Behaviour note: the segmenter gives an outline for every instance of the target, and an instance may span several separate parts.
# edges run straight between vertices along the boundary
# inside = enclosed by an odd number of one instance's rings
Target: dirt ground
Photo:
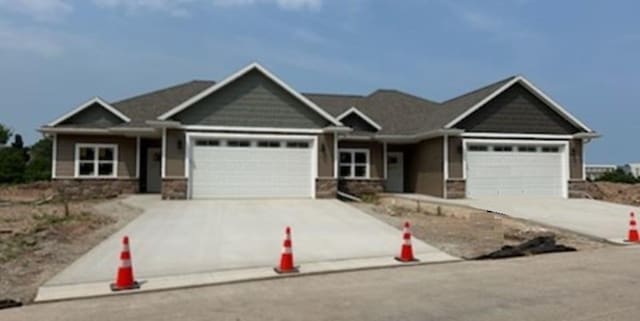
[[[0,299],[11,299],[27,303],[32,301],[39,286],[94,246],[140,214],[140,210],[127,206],[117,199],[105,200],[75,201],[68,203],[68,213],[66,213],[65,205],[53,198],[54,192],[47,182],[20,186],[0,186]]]
[[[474,212],[468,215],[446,215],[423,210],[419,211],[391,205],[385,205],[377,203],[351,203],[355,206],[379,219],[400,229],[406,220],[410,222],[413,236],[454,256],[470,259],[498,250],[504,245],[515,245],[538,236],[555,236],[557,243],[573,247],[579,250],[590,250],[610,246],[604,243],[572,233],[540,225],[527,221],[515,219],[500,215],[479,211]]]
[[[587,185],[587,193],[594,199],[617,203],[640,206],[640,184],[628,184],[605,182],[589,182]]]

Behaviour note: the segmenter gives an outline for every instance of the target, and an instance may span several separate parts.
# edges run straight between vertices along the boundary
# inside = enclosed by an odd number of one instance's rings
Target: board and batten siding
[[[168,129],[166,133],[166,138],[165,167],[166,165],[165,177],[177,178],[181,177],[185,177],[185,165],[186,141],[185,143],[186,136],[184,131]]]
[[[502,133],[562,134],[561,135],[573,134],[581,131],[565,119],[521,85],[515,84],[461,121],[454,127],[471,132]]]
[[[574,139],[570,141],[569,149],[570,148],[569,154],[570,164],[570,179],[577,180],[583,180],[583,172],[584,168],[583,163],[584,162],[583,155],[583,148],[584,148],[582,140],[578,139]]]
[[[408,175],[410,191],[417,193],[443,197],[444,172],[443,174],[443,138],[439,137],[433,139],[425,140],[415,144],[411,153],[411,159],[409,162]]]
[[[320,128],[330,125],[328,121],[315,111],[258,71],[254,70],[245,75],[199,101],[170,118],[186,125],[230,126],[241,127],[288,128]]]
[[[334,174],[334,134],[325,134],[321,135],[318,135],[318,154],[318,178],[333,178]]]
[[[121,136],[106,136],[84,135],[71,135],[57,134],[57,140],[56,178],[72,178],[75,174],[75,148],[76,144],[114,144],[118,145],[118,178],[135,178],[136,174],[136,138],[125,137]]]
[[[462,137],[453,137],[449,136],[448,139],[449,147],[448,145],[449,179],[462,179],[464,174],[463,169],[463,156],[462,152],[463,148],[462,143]]]

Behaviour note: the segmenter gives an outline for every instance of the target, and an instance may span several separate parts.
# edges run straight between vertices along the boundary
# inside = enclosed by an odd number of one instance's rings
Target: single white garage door
[[[491,196],[556,196],[563,197],[565,181],[564,174],[564,145],[535,145],[495,144],[469,143],[466,148],[467,176],[466,188],[468,197]]]
[[[219,198],[308,198],[312,196],[312,154],[313,142],[309,140],[268,140],[193,138],[191,143],[190,176],[190,191],[191,197],[196,199]]]

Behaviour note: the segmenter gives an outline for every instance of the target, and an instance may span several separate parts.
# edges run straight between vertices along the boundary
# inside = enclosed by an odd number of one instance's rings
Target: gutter
[[[462,134],[465,130],[457,129],[438,129],[436,130],[410,135],[394,135],[376,134],[364,136],[343,136],[343,138],[359,140],[375,140],[394,143],[394,142],[401,143],[413,143],[418,142],[422,140],[435,137],[446,136],[458,136]]]

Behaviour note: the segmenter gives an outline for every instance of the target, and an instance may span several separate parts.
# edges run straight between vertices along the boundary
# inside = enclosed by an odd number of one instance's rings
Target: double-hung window
[[[339,154],[339,176],[342,178],[369,178],[369,150],[365,149],[340,149]]]
[[[83,178],[116,177],[117,175],[117,157],[118,150],[117,145],[109,144],[76,144],[75,157],[75,176]]]

